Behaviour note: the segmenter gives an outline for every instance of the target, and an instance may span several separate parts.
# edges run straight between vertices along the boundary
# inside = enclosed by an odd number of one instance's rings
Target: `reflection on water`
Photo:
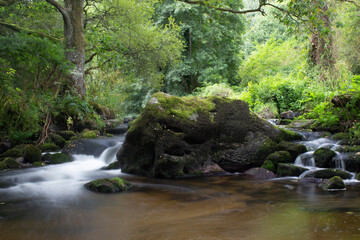
[[[104,195],[90,192],[82,188],[70,199],[63,199],[44,197],[18,199],[0,206],[0,228],[2,239],[150,239],[287,239],[358,239],[360,235],[360,205],[358,205],[360,198],[358,185],[349,186],[347,192],[330,193],[321,191],[315,184],[294,183],[287,179],[268,181],[252,181],[244,179],[240,176],[225,176],[193,179],[171,180],[150,179],[126,175],[121,176],[135,183],[139,186],[129,193]]]
[[[113,144],[98,157],[77,154],[74,162],[40,168],[6,172],[0,173],[0,239],[9,240],[62,240],[66,239],[75,240],[119,239],[124,240],[182,240],[187,239],[196,240],[275,239],[279,240],[298,239],[359,239],[360,235],[360,183],[353,183],[346,192],[324,192],[316,184],[292,182],[291,178],[266,181],[252,181],[244,178],[240,175],[170,180],[152,179],[123,174],[119,170],[105,171],[99,169],[114,160],[114,154],[120,146],[123,139],[122,137],[117,144]],[[87,191],[82,185],[92,179],[119,176],[134,183],[136,187],[131,192],[116,194],[99,194]]]

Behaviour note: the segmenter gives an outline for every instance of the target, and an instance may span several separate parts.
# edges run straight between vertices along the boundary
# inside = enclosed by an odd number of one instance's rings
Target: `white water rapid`
[[[113,138],[111,144],[112,146],[105,149],[99,157],[95,157],[91,155],[73,155],[75,161],[56,165],[50,165],[43,167],[29,169],[17,171],[10,171],[2,176],[0,185],[5,185],[5,188],[0,188],[0,195],[10,196],[7,200],[18,199],[41,198],[45,197],[54,200],[68,199],[76,196],[79,192],[84,190],[84,184],[94,179],[113,177],[121,175],[120,170],[102,170],[101,168],[116,160],[116,153],[122,144],[123,142],[123,137],[120,138]]]

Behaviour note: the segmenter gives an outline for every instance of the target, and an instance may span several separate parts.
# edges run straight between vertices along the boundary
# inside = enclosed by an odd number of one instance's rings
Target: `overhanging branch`
[[[0,25],[1,25],[8,28],[9,29],[16,32],[24,32],[30,35],[37,35],[41,37],[46,38],[54,42],[59,42],[62,40],[57,38],[56,38],[52,36],[45,34],[44,33],[33,30],[23,28],[15,24],[8,23],[1,21],[0,20]]]

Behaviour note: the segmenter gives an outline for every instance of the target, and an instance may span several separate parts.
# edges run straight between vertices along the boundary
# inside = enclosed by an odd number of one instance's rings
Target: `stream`
[[[240,174],[221,176],[178,179],[154,179],[125,174],[117,170],[100,170],[115,159],[115,154],[124,140],[124,136],[105,139],[107,148],[98,156],[80,154],[74,155],[75,161],[58,165],[51,165],[39,168],[24,169],[0,173],[0,239],[9,240],[29,239],[40,240],[78,240],[106,239],[137,240],[180,240],[189,239],[193,240],[272,239],[280,240],[297,239],[360,239],[360,184],[355,181],[348,181],[347,191],[333,192],[325,192],[314,183],[301,183],[292,178],[282,178],[263,181],[246,179]],[[137,185],[132,191],[118,194],[101,194],[88,191],[82,186],[93,179],[106,178],[119,176]],[[322,144],[330,144],[324,139],[310,138],[304,143],[309,148],[317,148]],[[296,164],[311,165],[311,158],[309,163],[304,164],[302,160]]]

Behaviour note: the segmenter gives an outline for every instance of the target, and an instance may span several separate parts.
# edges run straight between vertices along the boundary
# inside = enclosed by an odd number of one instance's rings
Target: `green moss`
[[[297,166],[296,166],[292,164],[284,163],[279,163],[277,167],[277,175],[278,177],[295,176],[300,176],[303,172],[308,171],[306,170],[308,169]]]
[[[268,155],[269,156],[265,159],[274,163],[275,165],[276,168],[277,166],[277,164],[280,163],[288,163],[293,162],[290,153],[286,151],[278,151]]]
[[[294,160],[295,162],[296,157],[301,154],[307,152],[307,150],[306,146],[303,145],[290,142],[283,141],[279,143],[278,148],[280,150],[286,151],[290,153],[293,162]]]
[[[275,152],[278,147],[277,143],[272,140],[269,138],[267,138],[263,144],[259,149],[258,151],[258,155],[263,156],[267,156],[272,153]]]
[[[330,167],[331,163],[331,161],[336,155],[337,154],[333,151],[327,148],[318,148],[314,153],[314,158],[316,166],[317,167],[323,168],[327,168]]]
[[[301,140],[302,138],[302,136],[298,133],[288,130],[280,128],[278,129],[281,131],[279,136],[277,140],[279,141],[277,142],[286,141],[290,141]]]
[[[43,161],[46,161],[52,164],[60,164],[73,161],[73,158],[71,156],[61,153],[56,153],[54,154],[45,154],[43,157]]]
[[[276,168],[273,162],[269,160],[265,160],[261,167],[265,169],[274,172],[272,173],[276,173]]]
[[[71,139],[71,138],[76,136],[77,135],[73,132],[75,131],[60,131],[57,133],[67,141]]]
[[[0,154],[0,159],[2,159],[8,157],[17,158],[22,157],[23,153],[23,149],[17,148],[13,148],[8,150],[2,154]]]
[[[37,162],[41,161],[41,151],[35,146],[30,144],[25,147],[25,151],[23,156],[24,158],[24,162],[29,163]]]
[[[87,130],[89,131],[84,131],[86,132],[82,133],[82,138],[97,138],[98,134],[99,133],[95,130]]]
[[[318,170],[318,171],[307,174],[306,177],[311,177],[325,179],[329,179],[335,176],[337,176],[343,179],[351,179],[352,177],[353,176],[349,173],[339,169],[321,169],[323,170]]]
[[[48,142],[53,143],[60,147],[61,148],[63,148],[66,143],[66,140],[64,138],[57,134],[53,133],[49,133],[49,138]]]
[[[120,169],[120,165],[118,161],[114,161],[116,162],[111,163],[107,166],[102,168],[102,169],[107,170]]]
[[[335,140],[337,140],[350,139],[351,137],[351,135],[350,134],[341,132],[342,133],[337,133],[332,136],[331,138]]]
[[[113,137],[113,134],[109,133],[106,133],[106,137]]]
[[[31,164],[33,165],[31,166],[36,167],[41,167],[46,165],[42,162],[35,162]]]
[[[94,180],[86,184],[85,185],[86,188],[92,191],[104,193],[109,193],[120,192],[129,190],[132,186],[133,185],[129,182],[118,177],[114,177],[116,178],[108,179],[100,179]]]
[[[60,147],[53,143],[45,143],[43,144],[39,147],[42,152],[56,152],[60,150]]]
[[[346,189],[345,185],[342,179],[338,176],[335,176],[329,179],[330,180],[325,181],[319,185],[323,188],[323,189],[329,191],[344,190]]]
[[[360,173],[357,173],[355,177],[356,180],[360,180]]]
[[[19,168],[21,167],[20,163],[19,163],[13,158],[8,157],[6,158],[1,162],[4,164],[5,164],[6,168]]]

